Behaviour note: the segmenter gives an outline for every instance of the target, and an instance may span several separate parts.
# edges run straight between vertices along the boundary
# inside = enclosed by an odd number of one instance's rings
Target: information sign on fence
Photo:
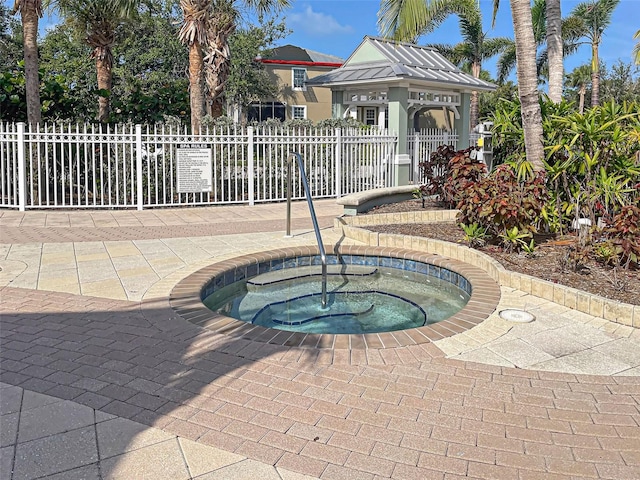
[[[177,149],[177,191],[180,193],[191,193],[212,192],[212,149],[205,144],[181,144]]]

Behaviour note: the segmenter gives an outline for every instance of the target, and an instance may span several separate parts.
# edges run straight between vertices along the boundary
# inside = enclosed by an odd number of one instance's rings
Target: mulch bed
[[[640,270],[614,269],[592,260],[587,261],[579,271],[574,271],[565,264],[570,244],[575,243],[575,237],[567,236],[560,238],[550,235],[535,237],[537,247],[534,256],[530,257],[522,253],[506,253],[498,245],[487,245],[479,250],[489,255],[508,269],[599,295],[625,303],[640,305]],[[451,242],[464,244],[464,233],[456,224],[450,223],[409,224],[366,226],[367,229],[383,233],[392,233],[427,237]],[[374,208],[366,213],[393,213],[422,210],[421,200],[410,200]],[[441,208],[436,202],[428,201],[425,208],[432,209]]]

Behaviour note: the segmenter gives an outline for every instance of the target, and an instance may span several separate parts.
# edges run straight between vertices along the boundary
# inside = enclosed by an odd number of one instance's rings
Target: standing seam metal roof
[[[366,36],[361,44],[367,42],[372,45],[385,57],[386,61],[350,64],[350,59],[341,67],[325,74],[311,79],[308,84],[331,86],[359,82],[381,80],[385,79],[389,80],[410,79],[445,83],[449,86],[482,90],[496,90],[496,85],[486,82],[462,71],[433,48],[398,42]]]

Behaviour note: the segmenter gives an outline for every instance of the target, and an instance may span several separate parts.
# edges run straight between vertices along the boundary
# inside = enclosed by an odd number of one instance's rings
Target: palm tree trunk
[[[109,55],[101,56],[99,55],[95,57],[96,63],[96,68],[98,89],[102,91],[106,91],[107,95],[99,95],[98,99],[99,107],[98,117],[97,120],[102,123],[107,123],[110,112],[110,99],[109,94],[111,93],[112,85],[112,66]]]
[[[477,91],[472,91],[470,97],[470,128],[472,129],[478,124],[479,110],[479,95]],[[480,62],[475,61],[472,65],[472,75],[476,78],[480,77],[481,70],[481,66]]]
[[[592,43],[592,85],[591,106],[594,107],[599,105],[599,82],[600,78],[599,71],[599,52],[598,43]]]
[[[581,83],[579,90],[579,113],[582,114],[584,113],[584,103],[586,92],[586,85],[582,84]]]
[[[228,80],[230,73],[230,55],[229,38],[236,29],[236,13],[231,4],[226,4],[227,9],[221,9],[213,13],[210,18],[207,35],[209,40],[207,48],[207,54],[205,58],[205,77],[208,99],[211,104],[211,115],[215,118],[222,116],[223,112],[223,99],[224,87]]]
[[[562,87],[564,74],[563,69],[563,45],[561,31],[561,11],[560,0],[546,0],[547,41],[549,73],[549,98],[555,103],[559,103],[562,99]]]
[[[544,171],[543,157],[544,159],[542,120],[537,88],[536,49],[536,45],[533,32],[531,12],[531,5],[529,0],[510,0],[512,12],[516,46],[517,70],[517,77],[524,134],[526,156],[535,171]]]
[[[38,8],[35,2],[28,2],[20,9],[23,29],[23,41],[26,88],[27,118],[29,124],[34,125],[41,122],[41,105],[39,91],[40,85],[38,67],[38,54],[37,39],[39,15]]]
[[[192,42],[189,47],[189,70],[190,92],[191,122],[191,126],[192,134],[196,135],[200,133],[202,120],[206,113],[205,104],[205,90],[204,65],[202,47],[199,42]]]

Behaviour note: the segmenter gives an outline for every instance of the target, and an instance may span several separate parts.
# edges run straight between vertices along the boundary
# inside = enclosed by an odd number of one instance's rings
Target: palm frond
[[[498,79],[498,83],[502,84],[510,74],[516,66],[516,56],[515,41],[510,46],[505,49],[502,54],[499,58],[497,64]]]

